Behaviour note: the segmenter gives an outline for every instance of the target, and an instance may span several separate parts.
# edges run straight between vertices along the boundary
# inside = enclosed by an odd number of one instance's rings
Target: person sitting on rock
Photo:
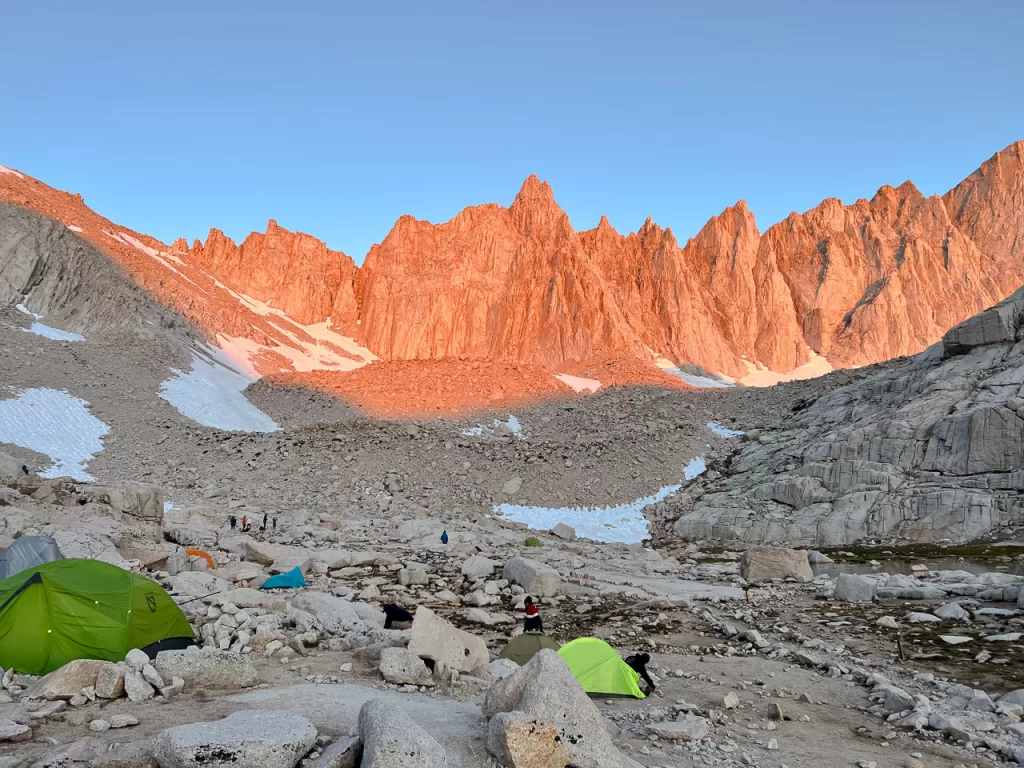
[[[410,612],[394,604],[386,604],[381,607],[386,615],[384,629],[392,629],[394,624],[408,624],[412,622],[414,617]]]
[[[658,690],[647,669],[647,665],[651,660],[650,654],[645,653],[627,656],[624,660],[626,664],[639,674],[645,685],[646,689],[644,693],[648,696],[655,694],[661,697],[663,694]]]
[[[527,596],[524,601],[524,610],[526,615],[524,626],[524,631],[543,633],[543,626],[539,611],[532,597]]]

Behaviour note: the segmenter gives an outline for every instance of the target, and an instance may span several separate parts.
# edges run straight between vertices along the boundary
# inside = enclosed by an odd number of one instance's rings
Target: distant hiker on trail
[[[655,694],[662,698],[663,696],[651,678],[646,668],[651,659],[650,655],[646,653],[642,653],[625,657],[624,662],[640,675],[647,688],[644,692],[647,695]]]
[[[241,523],[242,523],[242,529],[244,532],[247,528],[247,520],[248,520],[247,516],[243,516]]]
[[[411,623],[414,617],[410,612],[394,604],[385,604],[382,608],[386,616],[384,628],[391,629],[393,624],[400,623]]]
[[[265,512],[260,530],[264,531],[267,529],[268,515]]]
[[[536,632],[543,633],[542,621],[538,609],[535,604],[532,597],[526,596],[524,603],[524,608],[526,616],[524,626],[524,631],[529,632]]]
[[[446,531],[446,530],[442,532],[441,537],[441,542],[446,545],[448,543],[449,539],[447,532]]]
[[[277,517],[275,516],[272,520],[273,530],[275,530],[276,532],[277,524]]]
[[[237,519],[233,514],[230,518],[230,526],[231,530],[235,530],[236,528],[237,523]]]
[[[29,475],[31,473],[30,472],[27,466],[23,464],[22,466],[22,470],[25,475]]]

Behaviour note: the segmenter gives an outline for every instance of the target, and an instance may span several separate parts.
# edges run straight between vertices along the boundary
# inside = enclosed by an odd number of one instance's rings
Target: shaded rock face
[[[695,237],[681,246],[672,232],[648,220],[636,233],[618,234],[604,218],[594,230],[576,232],[547,184],[530,176],[509,208],[494,204],[467,208],[441,225],[403,216],[359,268],[346,255],[305,234],[288,232],[271,220],[265,233],[253,233],[238,246],[217,229],[189,248],[180,240],[169,249],[147,236],[126,232],[92,212],[79,199],[13,173],[0,176],[0,202],[30,208],[76,227],[80,238],[58,224],[34,225],[36,240],[74,253],[88,239],[162,302],[177,308],[209,336],[242,337],[274,348],[313,343],[304,326],[325,323],[360,340],[385,361],[465,358],[559,367],[608,359],[652,361],[651,353],[741,378],[753,362],[783,372],[808,362],[813,351],[842,368],[920,352],[950,327],[1008,296],[1024,279],[1024,141],[998,153],[943,197],[926,197],[909,182],[846,206],[833,198],[802,214],[794,213],[762,234],[743,201],[713,217]],[[0,299],[24,294],[53,270],[19,243],[12,257],[0,245]],[[265,370],[292,370],[287,359],[261,360]],[[117,305],[98,300],[81,311],[100,314]],[[57,283],[42,292],[59,295],[65,289]],[[282,323],[280,311],[302,326]]]
[[[761,435],[734,456],[725,476],[712,480],[700,479],[685,493],[667,503],[676,534],[688,539],[731,539],[829,546],[850,544],[867,537],[933,542],[945,539],[966,542],[1021,516],[1024,484],[1024,343],[1024,292],[1022,288],[1003,302],[949,330],[943,341],[918,356],[845,375],[852,380],[794,414],[786,430]]]

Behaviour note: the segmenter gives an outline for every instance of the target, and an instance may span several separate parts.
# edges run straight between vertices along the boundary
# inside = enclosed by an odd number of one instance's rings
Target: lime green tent
[[[501,652],[499,657],[511,660],[524,667],[536,653],[545,648],[558,651],[559,647],[558,643],[546,634],[534,632],[526,632],[512,639]]]
[[[563,646],[558,652],[587,693],[617,696],[629,696],[637,698],[646,698],[638,686],[639,674],[626,664],[610,644],[593,637],[576,639]]]
[[[193,632],[181,610],[156,582],[101,561],[77,559],[65,559],[39,565],[0,581],[0,666],[29,674],[46,674],[73,660],[84,658],[119,661],[133,648],[139,648],[154,656],[158,650],[185,647],[192,642]]]

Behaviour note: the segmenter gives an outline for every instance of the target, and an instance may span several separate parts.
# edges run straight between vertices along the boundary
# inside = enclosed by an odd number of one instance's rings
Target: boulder
[[[492,575],[494,569],[498,563],[481,555],[473,555],[465,560],[461,569],[462,574],[472,579],[488,577]]]
[[[263,572],[261,565],[255,562],[233,561],[221,566],[216,569],[216,574],[218,577],[232,582],[251,581],[261,576]]]
[[[406,713],[395,704],[379,699],[375,699],[365,703],[360,710],[358,722],[363,746],[362,768],[440,768],[450,765],[444,748],[428,733],[412,721]]]
[[[1001,696],[997,699],[998,703],[1006,705],[1016,705],[1024,707],[1024,689],[1016,689]]]
[[[54,530],[49,534],[57,543],[65,558],[70,559],[90,559],[103,561],[121,568],[128,569],[128,564],[120,554],[112,542],[105,536],[79,528]]]
[[[30,727],[16,722],[10,718],[4,717],[0,717],[0,742],[18,742],[30,740],[32,736],[32,732]]]
[[[552,534],[564,540],[571,541],[576,538],[576,531],[573,527],[563,523],[558,523],[555,527],[550,530]]]
[[[188,688],[232,689],[250,687],[258,683],[259,675],[251,656],[231,651],[200,649],[161,651],[155,659],[156,670],[165,681],[170,681],[174,678],[180,678]]]
[[[965,621],[970,619],[970,615],[968,611],[963,608],[960,604],[954,602],[945,604],[937,608],[932,612],[935,616],[943,620],[956,621]]]
[[[293,606],[309,613],[318,619],[326,631],[336,635],[341,635],[364,628],[365,624],[360,618],[353,604],[349,601],[321,592],[304,592],[295,596],[291,602]]]
[[[495,715],[489,722],[487,736],[487,749],[503,766],[538,768],[564,768],[572,763],[573,757],[562,742],[559,730],[522,712],[503,712]]]
[[[306,768],[357,768],[362,752],[362,745],[359,738],[352,736],[344,736],[337,739],[323,749],[319,757],[306,763]]]
[[[175,726],[160,733],[155,739],[153,753],[162,768],[213,768],[233,766],[251,768],[293,768],[316,743],[317,730],[308,719],[292,711],[245,710],[233,713],[218,721]]]
[[[96,677],[95,687],[96,697],[104,699],[116,699],[124,695],[124,688],[125,666],[104,661]]]
[[[234,585],[229,581],[219,578],[210,571],[185,571],[172,577],[170,581],[172,591],[178,594],[193,597],[204,597],[216,593],[221,593],[231,590]]]
[[[85,688],[95,686],[99,672],[109,662],[87,659],[79,659],[70,662],[41,678],[31,690],[31,697],[49,700],[62,699],[67,700]]]
[[[121,486],[108,486],[90,485],[82,486],[78,499],[83,502],[98,502],[110,506],[114,511],[134,517],[144,521],[158,524],[162,523],[164,516],[164,503],[162,490],[158,487],[135,484]]]
[[[483,707],[485,715],[492,717],[502,712],[519,712],[555,726],[558,730],[560,740],[572,756],[572,764],[585,768],[639,768],[639,764],[619,752],[613,743],[603,718],[562,659],[555,651],[544,649],[535,654],[529,663],[510,676],[495,682],[487,692]]]
[[[431,671],[420,657],[405,648],[382,648],[378,668],[382,676],[387,682],[403,685],[431,686],[435,684]]]
[[[150,661],[148,654],[137,648],[129,650],[125,657],[125,663],[130,669],[141,673],[143,669]]]
[[[707,737],[709,733],[708,721],[701,717],[689,714],[683,714],[674,722],[665,722],[655,723],[647,726],[648,733],[655,735],[664,740],[689,742],[698,741]]]
[[[508,496],[513,496],[521,490],[523,482],[520,477],[512,477],[503,484],[502,493]]]
[[[877,585],[877,581],[871,576],[842,573],[837,578],[833,599],[851,602],[871,602],[874,597]]]
[[[513,557],[504,564],[503,577],[511,583],[520,585],[528,594],[539,597],[553,596],[557,594],[561,579],[557,570],[541,563],[522,557]]]
[[[137,703],[154,698],[156,694],[155,690],[152,685],[143,678],[141,674],[132,669],[128,668],[125,670],[124,681],[125,693],[130,702]]]
[[[740,574],[746,581],[755,583],[780,579],[792,578],[800,582],[810,582],[814,577],[805,551],[778,547],[756,546],[745,551],[740,562]]]
[[[419,657],[461,672],[469,672],[479,666],[488,663],[489,656],[485,642],[482,638],[457,628],[425,606],[420,606],[415,613],[408,647],[409,651]]]

